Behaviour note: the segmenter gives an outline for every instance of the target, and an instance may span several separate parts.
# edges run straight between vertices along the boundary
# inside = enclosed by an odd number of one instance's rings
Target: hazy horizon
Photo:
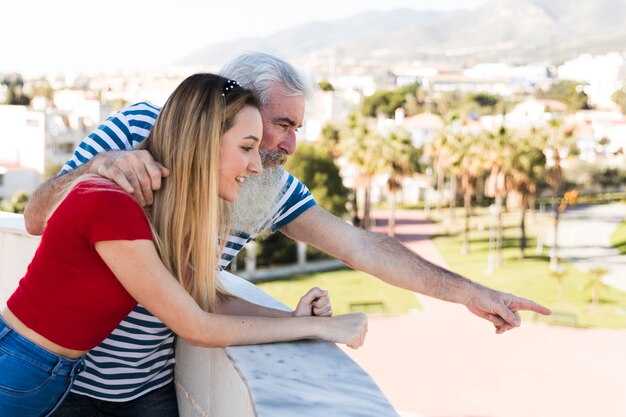
[[[91,73],[116,71],[155,70],[165,67],[199,49],[213,44],[249,37],[263,37],[279,31],[315,21],[330,21],[370,11],[404,8],[445,11],[476,8],[488,0],[441,0],[437,2],[418,0],[390,0],[383,3],[378,0],[363,0],[355,4],[325,0],[296,4],[283,0],[271,0],[246,4],[225,1],[216,11],[212,4],[190,0],[180,0],[175,3],[158,0],[149,2],[144,0],[129,2],[111,0],[102,8],[91,2],[87,3],[76,0],[59,0],[55,2],[36,0],[24,0],[3,6],[5,19],[0,27],[0,73],[19,72],[28,75],[47,73]]]

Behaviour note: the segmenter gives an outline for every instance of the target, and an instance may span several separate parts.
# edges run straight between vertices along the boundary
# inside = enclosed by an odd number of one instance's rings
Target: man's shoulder
[[[282,184],[286,194],[293,195],[294,193],[302,195],[311,195],[309,190],[304,183],[303,183],[296,177],[292,174],[285,170],[281,180]]]
[[[285,171],[281,179],[283,187],[282,197],[277,205],[277,209],[272,219],[272,225],[271,230],[274,231],[286,225],[310,208],[317,205],[309,189],[299,180],[289,172]]]
[[[281,180],[283,184],[303,184],[298,178],[289,172],[285,170]]]
[[[132,116],[146,116],[150,118],[156,119],[162,108],[158,106],[145,101],[141,101],[130,105],[121,110],[118,114],[122,114],[127,117]]]

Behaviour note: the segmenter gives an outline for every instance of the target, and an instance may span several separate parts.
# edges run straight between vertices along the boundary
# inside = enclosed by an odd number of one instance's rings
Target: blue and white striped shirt
[[[139,304],[100,345],[90,351],[86,356],[86,370],[78,375],[72,387],[72,392],[107,401],[129,401],[172,382],[175,361],[174,354],[174,334],[159,320]],[[112,150],[130,150],[147,138],[160,111],[159,107],[143,102],[129,106],[106,120],[79,144],[70,160],[66,162],[61,173],[67,173],[85,163],[100,152]],[[273,232],[286,225],[316,203],[307,187],[286,171],[281,179],[283,192],[270,213],[270,227]],[[220,261],[221,268],[225,268],[253,236],[241,232],[231,231]]]

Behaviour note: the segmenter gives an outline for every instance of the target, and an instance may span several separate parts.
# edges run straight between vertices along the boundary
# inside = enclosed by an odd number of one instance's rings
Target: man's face
[[[291,96],[287,95],[287,91],[282,84],[275,82],[269,93],[269,97],[268,104],[263,107],[261,111],[261,115],[263,123],[263,139],[260,145],[264,166],[282,165],[285,161],[287,156],[292,155],[296,149],[296,131],[301,127],[303,119],[305,107],[305,100],[304,96]]]

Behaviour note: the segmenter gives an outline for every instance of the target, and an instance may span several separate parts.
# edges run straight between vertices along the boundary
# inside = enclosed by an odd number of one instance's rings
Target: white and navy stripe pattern
[[[141,102],[130,106],[110,117],[80,143],[76,149],[72,157],[63,167],[61,173],[66,173],[87,162],[100,152],[112,150],[130,150],[147,138],[160,112],[160,108],[145,102]]]
[[[159,320],[139,304],[130,315],[122,321],[106,340],[86,354],[86,370],[78,375],[72,387],[72,392],[107,401],[129,401],[172,382],[175,361],[174,354],[174,334]],[[159,107],[143,102],[130,106],[109,118],[79,144],[72,157],[64,166],[61,173],[69,172],[88,161],[100,152],[111,150],[130,150],[147,138],[160,111]],[[282,177],[282,191],[268,218],[270,230],[274,231],[286,225],[316,203],[307,187],[290,174],[286,172]],[[220,268],[225,268],[253,236],[241,232],[231,231],[220,261]]]

